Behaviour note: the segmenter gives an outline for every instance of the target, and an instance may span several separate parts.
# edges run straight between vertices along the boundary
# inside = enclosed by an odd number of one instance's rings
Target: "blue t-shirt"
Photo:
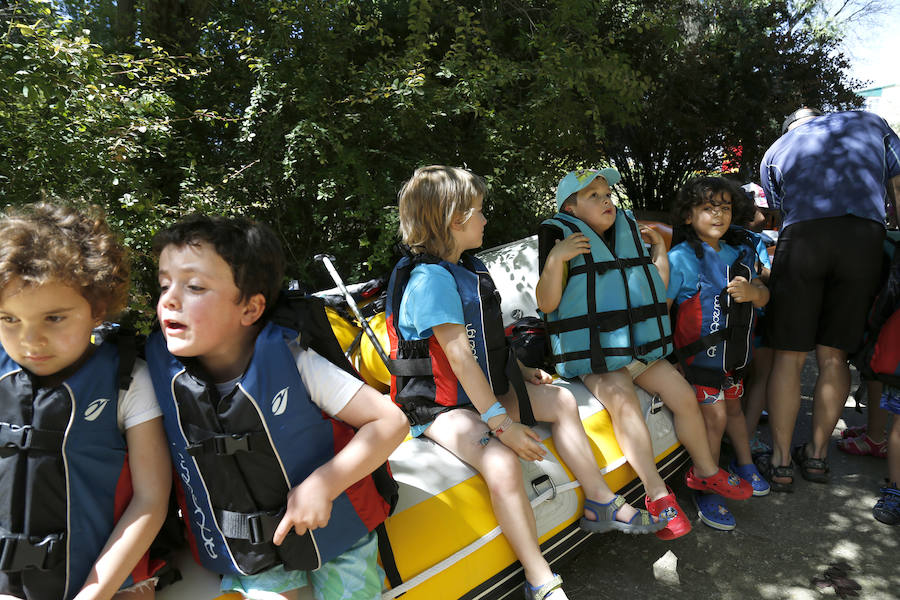
[[[798,126],[781,136],[766,152],[760,166],[761,184],[771,205],[780,209],[783,215],[783,227],[807,220],[853,215],[882,223],[885,216],[886,185],[890,179],[900,174],[900,138],[880,116],[864,111],[847,111],[820,116]]]
[[[427,339],[433,335],[432,327],[444,324],[465,324],[464,314],[461,300],[455,280],[448,270],[438,264],[419,264],[413,268],[402,297],[397,320],[397,326],[402,337],[408,340],[416,340]],[[411,426],[411,435],[418,438],[430,424]]]
[[[667,290],[667,299],[673,299],[677,306],[697,293],[699,284],[700,259],[697,258],[694,250],[686,241],[678,244],[668,252],[670,271],[669,284]],[[739,248],[720,241],[719,256],[725,265],[731,265],[738,257],[740,252]],[[756,277],[755,271],[751,277]]]

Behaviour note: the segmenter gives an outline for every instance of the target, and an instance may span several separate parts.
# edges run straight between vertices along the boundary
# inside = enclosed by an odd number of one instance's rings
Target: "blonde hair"
[[[400,190],[399,199],[400,234],[404,243],[408,245],[414,253],[428,253],[443,259],[454,252],[454,242],[451,232],[451,224],[457,219],[468,220],[474,211],[473,205],[478,198],[483,198],[486,191],[486,184],[483,178],[461,168],[433,165],[417,169]]]
[[[128,253],[115,234],[109,227],[99,207],[89,207],[79,210],[62,202],[54,204],[41,202],[7,210],[0,218],[0,291],[4,290],[15,278],[31,288],[56,281],[77,290],[91,305],[93,316],[106,319],[111,318],[125,308],[128,296],[130,271]]]

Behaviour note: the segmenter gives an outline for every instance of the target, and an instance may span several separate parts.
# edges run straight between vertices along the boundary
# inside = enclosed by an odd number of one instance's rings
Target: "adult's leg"
[[[498,440],[492,439],[483,447],[480,441],[489,429],[472,410],[458,409],[442,413],[425,432],[427,436],[476,469],[484,478],[490,494],[493,511],[506,538],[523,567],[526,578],[532,585],[539,586],[549,581],[553,576],[552,571],[540,552],[534,516],[531,506],[525,493],[521,469],[517,455]]]
[[[650,393],[659,395],[664,404],[672,411],[677,435],[679,440],[688,452],[693,462],[695,473],[701,477],[709,477],[718,472],[719,468],[711,453],[705,424],[699,408],[693,388],[667,360],[659,360],[652,364],[646,371],[636,378],[635,382]]]
[[[815,389],[812,429],[812,442],[806,449],[807,454],[814,458],[826,458],[831,435],[847,400],[850,388],[850,374],[846,351],[818,344],[816,348],[816,355],[819,372]]]
[[[775,350],[772,368],[768,381],[767,392],[769,400],[769,422],[773,443],[772,464],[776,466],[786,466],[791,464],[791,443],[801,401],[800,394],[800,376],[807,352]],[[792,483],[788,478],[774,478],[779,483]]]
[[[616,438],[622,452],[643,484],[646,492],[652,501],[659,500],[669,493],[665,483],[658,473],[652,446],[652,442],[630,374],[624,368],[610,373],[588,375],[584,380],[585,385],[609,412]]]

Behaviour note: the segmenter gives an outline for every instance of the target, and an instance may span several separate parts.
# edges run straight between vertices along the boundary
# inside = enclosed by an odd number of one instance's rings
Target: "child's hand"
[[[644,225],[640,225],[639,231],[643,240],[653,246],[664,244],[664,239],[660,233],[651,227]]]
[[[753,301],[756,297],[756,289],[747,279],[739,275],[729,282],[726,289],[730,296],[737,302],[741,303]]]
[[[307,531],[323,527],[329,522],[332,509],[332,501],[329,497],[327,488],[315,476],[311,476],[295,487],[288,494],[285,514],[275,531],[272,542],[276,545],[281,545],[288,533],[293,528],[297,535],[304,535]]]
[[[529,461],[538,461],[542,460],[547,451],[539,443],[540,439],[537,433],[530,428],[520,423],[515,423],[497,437],[502,443],[514,451],[521,459]]]
[[[578,255],[590,253],[590,243],[588,238],[582,232],[577,232],[572,234],[563,240],[556,240],[555,244],[548,256],[560,261],[561,263],[565,263]]]
[[[552,383],[552,376],[548,373],[539,368],[527,367],[520,362],[519,365],[524,380],[535,385],[546,384]]]

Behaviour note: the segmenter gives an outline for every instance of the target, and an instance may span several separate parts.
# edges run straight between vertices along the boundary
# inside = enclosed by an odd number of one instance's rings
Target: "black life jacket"
[[[128,389],[135,357],[134,340],[108,329],[103,333],[117,340],[102,341],[85,363],[61,383],[51,388],[35,387],[34,376],[15,362],[0,346],[0,527],[0,593],[29,599],[72,598],[78,593],[133,493],[125,439],[117,424],[119,389]],[[125,581],[127,586],[150,575],[136,571]]]
[[[339,365],[352,372],[327,324],[321,300],[296,297],[275,308],[273,319],[288,318],[291,329],[269,321],[258,334],[251,363],[235,389],[223,399],[195,359],[180,360],[168,352],[163,334],[157,330],[147,341],[147,355],[178,479],[182,509],[188,524],[191,548],[200,563],[217,573],[254,574],[279,564],[290,570],[313,570],[341,554],[384,521],[396,503],[397,487],[385,466],[351,486],[334,500],[329,525],[298,537],[292,529],[280,547],[271,543],[274,532],[283,515],[288,493],[318,467],[330,460],[355,434],[353,428],[323,413],[310,399],[288,344],[295,339],[305,348],[313,347],[319,333],[330,337],[335,346],[323,349],[326,359],[339,358]],[[306,313],[317,312],[320,318]]]
[[[414,426],[428,424],[439,414],[455,407],[471,403],[452,370],[442,348],[434,336],[421,340],[404,340],[397,324],[402,298],[413,269],[420,264],[435,264],[444,268],[453,276],[461,299],[469,342],[474,356],[489,382],[495,395],[505,394],[512,383],[518,398],[521,423],[533,426],[534,420],[523,378],[504,332],[499,294],[486,267],[479,259],[464,253],[459,264],[453,264],[430,255],[407,253],[394,268],[388,284],[386,311],[386,324],[391,346],[391,397],[401,408]]]

